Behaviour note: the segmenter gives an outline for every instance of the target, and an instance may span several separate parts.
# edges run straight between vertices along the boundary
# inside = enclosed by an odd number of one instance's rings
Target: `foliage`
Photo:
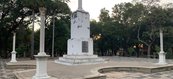
[[[164,49],[167,53],[168,58],[173,58],[172,48],[173,38],[172,36],[173,32],[173,8],[169,7],[165,8],[156,4],[159,0],[142,0],[142,2],[134,4],[129,3],[125,3],[117,4],[112,8],[112,15],[110,15],[110,11],[105,8],[101,9],[98,22],[94,20],[90,22],[91,30],[91,37],[94,38],[98,36],[100,37],[94,40],[94,49],[96,54],[103,55],[116,55],[117,51],[121,48],[124,56],[128,56],[135,52],[139,55],[144,56],[140,54],[142,53],[149,56],[153,54],[153,52],[158,52],[159,47],[160,43],[159,34],[159,29],[162,29],[164,33]],[[67,4],[68,0],[0,0],[0,37],[1,35],[0,42],[0,56],[7,57],[12,47],[12,33],[17,31],[16,50],[19,56],[24,56],[24,52],[26,52],[26,56],[29,56],[30,48],[31,30],[29,26],[33,21],[39,24],[39,14],[38,7],[46,7],[46,30],[45,51],[50,54],[51,52],[52,32],[53,28],[52,27],[55,23],[55,51],[58,56],[62,56],[67,50],[67,41],[70,35],[70,16],[71,12]],[[34,54],[38,53],[39,45],[39,30],[35,32],[35,49]],[[55,22],[52,20],[55,19]]]
[[[0,42],[0,55],[3,57],[8,57],[7,52],[11,51],[12,45],[12,32],[17,32],[17,40],[16,47],[17,51],[21,52],[26,51],[28,55],[30,51],[29,46],[30,48],[31,30],[29,27],[29,25],[33,20],[29,18],[33,18],[33,11],[36,18],[35,22],[36,21],[39,22],[38,19],[39,14],[38,12],[38,8],[41,7],[47,7],[46,26],[51,26],[50,23],[53,21],[47,19],[51,19],[53,15],[52,12],[55,12],[56,16],[56,17],[58,20],[59,21],[63,21],[65,20],[64,24],[68,24],[64,27],[69,27],[68,21],[69,23],[69,18],[70,10],[66,2],[70,1],[68,0],[1,0],[0,3],[0,32],[1,30],[0,37],[1,35]],[[65,7],[60,7],[63,6]],[[22,54],[24,53],[19,53]],[[48,27],[50,28],[52,27]],[[51,31],[50,29],[49,31]],[[24,35],[21,35],[22,34]],[[20,37],[21,36],[23,37]],[[35,51],[36,53],[36,50]]]
[[[0,52],[1,50],[0,54],[4,57],[7,57],[7,51],[12,51],[7,47],[11,47],[10,45],[12,44],[9,44],[10,40],[13,40],[9,37],[12,37],[12,32],[14,32],[18,30],[20,26],[27,27],[27,26],[29,23],[30,22],[25,20],[27,16],[29,16],[30,15],[28,11],[24,9],[24,8],[21,2],[16,1],[12,0],[1,0],[0,3],[0,14],[1,12],[0,19],[0,32],[1,30],[0,36],[1,36],[0,40],[0,44],[3,44],[0,47]]]
[[[57,54],[62,56],[64,53],[65,52],[67,51],[67,41],[70,35],[70,29],[69,31],[70,27],[69,29],[70,24],[69,17],[70,19],[69,15],[68,17],[60,17],[62,18],[58,20],[58,19],[56,20],[55,25],[55,39],[54,37],[55,41],[55,52],[59,53]],[[49,25],[47,29],[46,27],[46,37],[44,38],[48,38],[46,40],[46,44],[47,52],[51,53],[51,48],[52,44],[51,46],[52,36],[52,28],[53,30],[52,25]]]
[[[118,4],[113,7],[112,16],[109,15],[109,11],[104,8],[101,11],[99,19],[101,21],[97,22],[92,21],[91,23],[92,28],[94,28],[95,29],[91,30],[93,34],[94,33],[96,34],[101,33],[102,35],[102,37],[96,45],[100,50],[104,48],[104,51],[101,51],[101,53],[105,53],[107,51],[112,50],[113,53],[117,53],[115,52],[118,51],[119,48],[123,48],[125,52],[126,51],[129,52],[124,55],[128,56],[128,53],[129,55],[131,51],[129,51],[131,47],[136,46],[137,50],[135,50],[139,55],[142,47],[142,49],[143,52],[148,52],[147,55],[149,56],[156,50],[154,49],[153,49],[155,45],[159,45],[159,30],[160,28],[164,29],[164,33],[165,31],[165,29],[169,27],[169,29],[173,27],[171,27],[173,22],[171,18],[173,17],[171,12],[172,10],[172,8],[163,8],[160,6],[156,6],[153,1],[153,3],[149,2],[149,6],[139,3],[134,4],[128,3],[124,3]],[[169,39],[169,41],[164,42],[165,44],[166,49],[172,47],[170,43],[168,43],[171,42],[171,39]],[[170,30],[169,33],[167,30],[167,35],[163,38],[168,38],[167,36],[172,34]],[[142,44],[141,43],[145,45],[143,46],[138,46]],[[95,24],[92,25],[92,22],[93,23]],[[147,49],[147,51],[144,50]]]
[[[134,54],[135,52],[135,51],[133,47],[131,47],[127,49],[130,55],[131,57],[133,52]]]

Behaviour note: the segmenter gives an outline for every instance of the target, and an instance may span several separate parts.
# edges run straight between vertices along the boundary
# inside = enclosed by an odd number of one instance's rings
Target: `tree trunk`
[[[35,13],[33,9],[32,14],[32,23],[33,23],[32,27],[32,31],[31,44],[31,57],[30,55],[31,59],[34,59],[34,21]]]
[[[147,57],[150,58],[151,46],[152,45],[148,45],[147,53]]]
[[[23,55],[24,59],[26,56],[26,52],[24,52]]]
[[[52,33],[53,31],[52,35],[53,33],[52,38],[52,57],[54,57],[54,37],[55,33],[54,35],[55,23],[55,14],[53,14],[53,26]]]
[[[3,39],[3,44],[1,45],[4,45],[2,49],[3,50],[2,55],[5,59],[6,57],[7,59],[8,55],[9,52],[7,52],[8,50],[8,48],[7,48],[9,44],[9,42],[8,43],[10,34],[8,33],[5,37],[4,41]],[[11,43],[10,43],[11,46],[13,44]],[[11,51],[10,52],[11,54]]]

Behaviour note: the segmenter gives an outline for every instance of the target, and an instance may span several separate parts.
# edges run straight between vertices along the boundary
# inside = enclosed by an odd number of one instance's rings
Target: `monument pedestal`
[[[89,56],[93,55],[93,40],[90,38],[86,39],[82,38],[84,39],[69,39],[68,42],[68,50],[67,48],[68,52],[67,50],[67,55],[72,55],[76,56],[77,55],[82,55],[80,56],[85,55],[91,55]]]
[[[36,68],[36,72],[35,77],[34,75],[32,79],[50,79],[50,76],[48,76],[47,71],[47,58],[50,56],[48,55],[35,55],[36,61],[36,65],[37,63]]]
[[[167,64],[166,61],[165,57],[166,53],[162,51],[159,53],[159,60],[158,64],[163,65],[163,64]]]
[[[12,51],[11,54],[11,61],[9,62],[17,62],[16,57],[16,51]]]
[[[56,63],[67,65],[78,65],[91,64],[95,64],[102,63],[104,60],[103,59],[98,57],[97,55],[93,55],[93,41],[90,37],[89,39],[69,39],[68,42],[68,50],[67,55],[63,55],[63,57],[60,57],[59,60],[55,60]]]
[[[101,57],[100,59],[97,55],[63,55],[63,57],[60,57],[58,61],[57,59],[55,62],[60,64],[69,65],[80,65],[91,64],[95,64],[102,63],[104,61]]]

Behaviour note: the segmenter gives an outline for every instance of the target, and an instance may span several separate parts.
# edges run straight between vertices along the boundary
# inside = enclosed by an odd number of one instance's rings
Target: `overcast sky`
[[[90,19],[94,19],[98,20],[98,17],[100,13],[100,11],[102,8],[106,8],[107,9],[111,12],[112,11],[112,7],[116,4],[118,4],[124,2],[130,2],[133,0],[83,0],[83,9],[88,12],[90,13]],[[68,4],[72,11],[73,11],[77,10],[78,6],[78,0],[70,0],[70,2]],[[162,3],[172,2],[173,4],[173,0],[161,0]],[[38,30],[39,26],[37,23],[35,23],[37,27],[36,26],[35,30]]]
[[[88,12],[90,13],[90,19],[97,19],[98,21],[98,17],[100,13],[100,11],[102,8],[106,8],[107,9],[111,12],[112,11],[112,7],[116,4],[124,2],[130,2],[133,0],[83,0],[83,9]],[[72,11],[75,11],[78,7],[78,0],[70,0],[70,2],[68,4]],[[173,0],[161,0],[162,3],[173,2]]]
[[[100,10],[103,8],[105,8],[109,10],[110,12],[112,8],[115,4],[117,4],[123,2],[130,2],[133,0],[83,0],[83,9],[86,11],[90,13],[90,18],[93,19],[98,19],[99,13],[100,15]],[[68,4],[72,11],[75,11],[78,7],[78,0],[70,0],[70,2]]]

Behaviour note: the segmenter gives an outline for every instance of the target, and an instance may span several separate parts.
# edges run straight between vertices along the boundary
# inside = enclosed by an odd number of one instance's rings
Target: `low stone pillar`
[[[33,79],[49,79],[50,77],[49,75],[48,77],[47,70],[47,58],[50,56],[48,55],[43,56],[37,55],[35,55],[36,61],[36,65],[37,63],[36,68],[36,73],[34,77],[33,75]]]
[[[158,64],[168,64],[166,62],[166,58],[165,57],[166,53],[162,51],[159,53],[159,60]]]
[[[11,53],[11,61],[9,62],[17,62],[16,58],[16,54],[17,52],[15,50],[15,45],[16,37],[16,33],[13,33],[13,51]]]
[[[165,54],[166,56],[166,54],[163,49],[163,31],[164,30],[160,29],[160,49],[159,56],[159,60],[158,64],[162,65],[163,64],[167,64],[166,61]]]

